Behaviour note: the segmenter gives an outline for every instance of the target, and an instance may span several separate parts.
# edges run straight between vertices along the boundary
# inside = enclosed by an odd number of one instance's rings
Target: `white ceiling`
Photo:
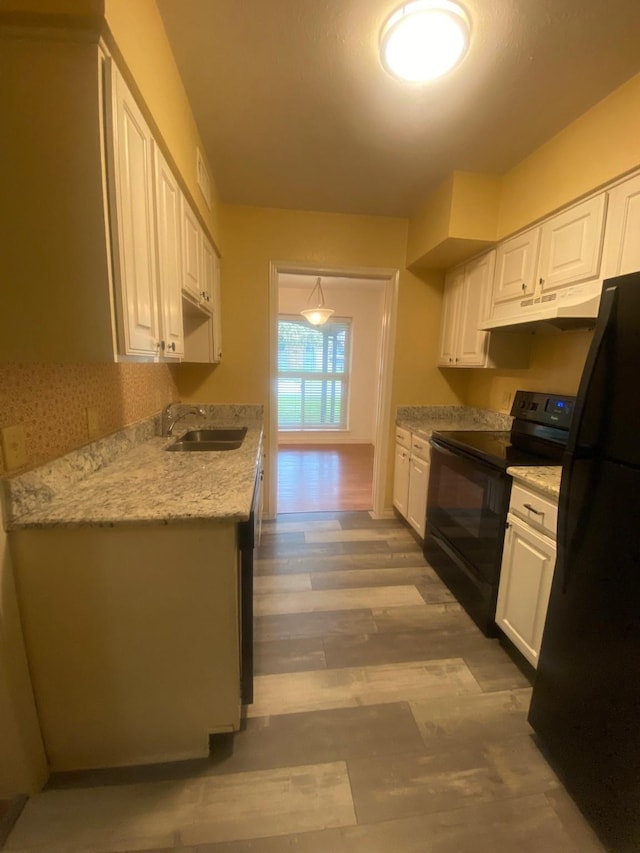
[[[401,0],[157,0],[223,202],[261,206],[405,216],[452,170],[502,173],[640,69],[640,0],[464,0],[472,21],[471,47],[467,58],[451,75],[421,88],[405,85],[387,75],[378,59],[378,38],[383,22]]]

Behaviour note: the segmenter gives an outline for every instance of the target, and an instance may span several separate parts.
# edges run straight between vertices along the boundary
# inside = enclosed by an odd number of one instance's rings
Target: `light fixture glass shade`
[[[427,82],[445,74],[458,64],[466,53],[469,42],[469,19],[465,11],[456,3],[445,0],[415,0],[398,9],[386,22],[382,32],[380,46],[382,63],[389,73],[394,76],[413,83]]]
[[[307,301],[307,305],[317,300],[315,307],[307,307],[300,312],[310,324],[317,326],[326,323],[330,317],[334,314],[334,310],[326,308],[320,278],[318,278],[315,285],[310,294]]]

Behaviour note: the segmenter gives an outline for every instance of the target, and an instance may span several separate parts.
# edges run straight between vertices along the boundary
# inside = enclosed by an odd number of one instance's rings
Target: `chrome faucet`
[[[167,437],[172,435],[175,425],[183,418],[190,414],[205,416],[206,412],[202,407],[190,406],[184,408],[178,403],[171,403],[164,407],[162,414],[162,435]],[[174,412],[174,406],[177,410]],[[181,407],[182,411],[178,411]]]

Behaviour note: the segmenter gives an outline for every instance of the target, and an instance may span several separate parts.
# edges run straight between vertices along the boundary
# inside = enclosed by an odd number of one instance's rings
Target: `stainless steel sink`
[[[241,446],[247,431],[247,427],[224,429],[207,428],[192,430],[186,433],[178,440],[165,448],[168,451],[180,451],[184,452],[203,451],[225,451],[237,449]]]

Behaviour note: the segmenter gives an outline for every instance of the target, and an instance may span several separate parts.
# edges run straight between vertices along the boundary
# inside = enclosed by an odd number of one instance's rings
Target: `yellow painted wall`
[[[213,173],[209,163],[209,174],[212,182],[213,198],[212,211],[208,208],[196,181],[196,146],[205,157],[205,151],[155,0],[105,0],[105,16],[108,26],[167,147],[219,249],[220,243],[219,202]]]
[[[407,265],[412,264],[428,251],[445,241],[449,235],[450,227],[451,210],[453,195],[453,181],[454,175],[452,174],[432,192],[419,209],[410,219],[408,228]]]
[[[465,401],[467,405],[501,411],[504,392],[509,392],[511,404],[516,390],[521,389],[554,393],[576,395],[592,333],[586,330],[564,332],[551,336],[535,336],[532,348],[530,367],[522,370],[487,370],[470,371],[471,375]]]
[[[434,272],[424,281],[404,269],[408,221],[400,219],[255,208],[240,206],[222,206],[222,232],[225,249],[222,269],[223,360],[217,368],[182,365],[176,369],[176,382],[181,398],[195,401],[225,403],[260,403],[269,406],[269,262],[274,261],[341,268],[400,268],[398,328],[393,379],[392,406],[433,403],[448,404],[459,403],[468,380],[461,373],[447,377],[435,367],[439,330],[442,293],[442,275]]]
[[[640,165],[640,73],[628,81],[577,119],[505,174],[502,179],[502,184],[498,234],[499,240],[563,206]]]

